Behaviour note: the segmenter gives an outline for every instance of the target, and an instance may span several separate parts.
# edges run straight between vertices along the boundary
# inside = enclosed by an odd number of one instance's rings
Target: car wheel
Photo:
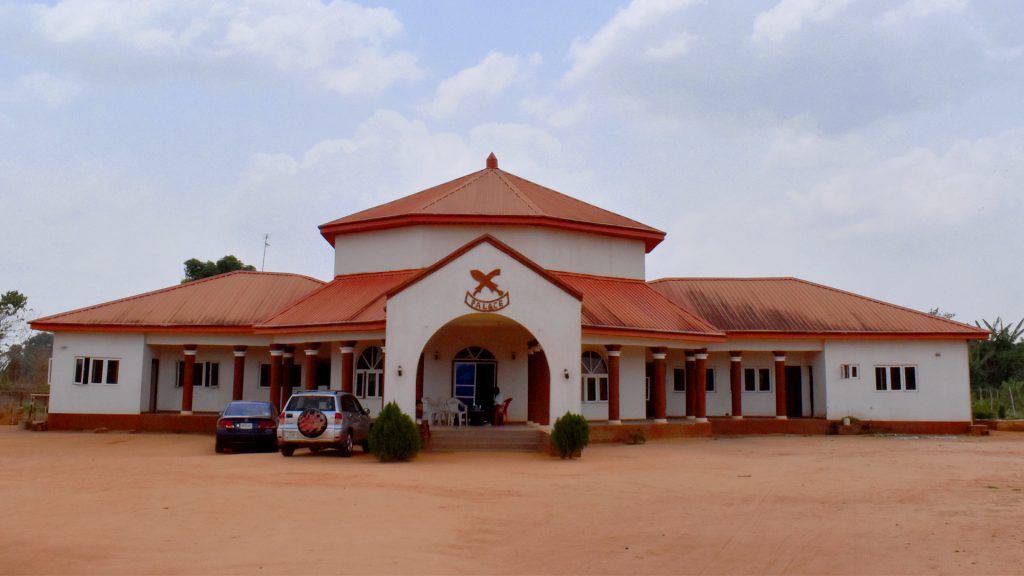
[[[218,453],[223,453],[224,451],[224,446],[221,440],[217,439],[215,442],[215,452]]]
[[[290,446],[282,446],[280,449],[282,456],[289,457],[293,456],[295,448]]]
[[[354,446],[354,441],[352,432],[350,429],[346,434],[345,442],[339,449],[341,456],[348,457],[352,454]]]

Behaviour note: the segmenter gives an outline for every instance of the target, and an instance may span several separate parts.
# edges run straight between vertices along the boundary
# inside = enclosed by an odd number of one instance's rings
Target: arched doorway
[[[454,397],[459,399],[470,408],[480,406],[476,412],[490,419],[495,404],[508,399],[508,422],[530,422],[547,423],[550,399],[547,362],[532,333],[514,320],[495,314],[472,314],[461,316],[445,324],[434,333],[422,348],[416,376],[416,400],[428,399],[434,402]],[[495,388],[501,391],[496,401]]]
[[[452,396],[459,399],[468,406],[480,407],[481,412],[486,415],[492,414],[497,385],[497,362],[494,355],[488,349],[478,346],[469,346],[459,351],[453,359],[452,378]]]

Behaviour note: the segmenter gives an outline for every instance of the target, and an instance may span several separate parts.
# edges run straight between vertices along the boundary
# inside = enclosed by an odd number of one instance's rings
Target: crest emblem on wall
[[[509,306],[509,293],[500,289],[497,283],[494,279],[502,273],[499,267],[487,273],[475,269],[470,271],[470,276],[478,283],[472,292],[466,291],[465,302],[469,307],[482,312],[494,312]]]

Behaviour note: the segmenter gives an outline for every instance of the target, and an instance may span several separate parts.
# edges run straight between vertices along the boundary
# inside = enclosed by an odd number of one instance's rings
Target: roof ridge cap
[[[337,275],[328,283],[332,283],[337,280],[342,279],[356,278],[372,276],[377,276],[394,275],[408,273],[414,273],[422,270],[424,268],[408,268],[404,269],[380,271],[376,272],[360,272],[349,274]]]
[[[622,277],[591,274],[579,272],[556,270],[547,270],[551,273],[554,274],[589,278],[605,280],[627,282],[646,283],[645,279]]]
[[[715,331],[722,335],[726,335],[726,331],[714,324],[695,311],[692,311],[682,306],[658,291],[649,286],[645,281],[644,283],[645,286],[658,297],[682,313],[690,318],[698,321],[711,328]]]
[[[503,170],[497,169],[492,170],[495,172],[501,182],[513,192],[516,196],[518,198],[525,203],[530,210],[535,214],[543,215],[544,214],[536,204],[517,186],[508,178]]]
[[[725,277],[716,276],[702,277],[698,276],[694,277],[680,277],[672,276],[647,281],[653,283],[673,281],[744,281],[787,280],[800,281],[800,279],[795,277],[779,276],[751,277]]]
[[[434,198],[424,204],[420,205],[419,210],[421,211],[426,209],[449,197],[459,191],[480,179],[490,170],[485,169],[469,175],[467,176],[472,176],[464,182],[448,191],[448,192]]]
[[[856,293],[796,277],[792,276],[780,276],[776,277],[670,277],[650,281],[649,283],[699,281],[790,281],[814,287],[887,307],[893,309],[941,321],[959,328],[966,328],[976,331],[985,331],[976,326],[936,316],[917,310]],[[904,331],[895,333],[907,333]],[[872,331],[864,333],[875,333]]]
[[[257,321],[253,322],[252,327],[264,324],[279,315],[284,313],[310,298],[314,295],[319,293],[329,288],[331,283],[325,283],[316,289],[311,291],[291,304],[280,309],[276,310]]]
[[[837,293],[853,297],[878,304],[894,309],[933,319],[962,328],[966,327],[972,330],[980,332],[989,332],[981,328],[964,323],[934,315],[907,307],[891,303],[881,300],[811,281],[793,277],[791,279],[797,282],[831,291]]]
[[[629,217],[596,205],[571,195],[561,192],[518,175],[509,172],[501,171],[512,178],[521,180],[555,195],[575,201],[608,214],[628,221],[640,228],[658,232],[664,235],[665,232],[652,226],[648,225]],[[626,228],[632,228],[632,227],[619,224],[605,225]]]
[[[683,315],[699,324],[703,324],[714,332],[724,335],[725,331],[718,327],[702,316],[695,312],[681,306],[656,290],[650,287],[647,281],[643,279],[613,277],[611,276],[601,276],[575,272],[549,271],[552,274],[602,280],[640,284],[650,289],[654,296],[660,299]]]
[[[64,316],[97,309],[108,306],[140,299],[146,297],[163,293],[168,293],[182,288],[194,286],[217,279],[221,279],[244,272],[252,272],[237,270],[175,285],[168,286],[134,295],[75,309],[46,316],[30,321],[30,323],[35,322],[51,321]]]
[[[239,273],[261,275],[265,275],[284,276],[307,279],[318,283],[322,285],[328,283],[328,282],[308,275],[288,272],[265,271],[249,270],[238,270],[216,275],[213,277]]]

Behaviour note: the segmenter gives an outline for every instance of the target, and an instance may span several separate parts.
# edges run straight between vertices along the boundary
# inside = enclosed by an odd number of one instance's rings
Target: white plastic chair
[[[436,417],[436,407],[433,400],[428,397],[424,397],[421,399],[422,407],[422,421],[433,424]]]
[[[446,402],[447,421],[449,425],[468,425],[468,407],[457,398],[449,398]]]

